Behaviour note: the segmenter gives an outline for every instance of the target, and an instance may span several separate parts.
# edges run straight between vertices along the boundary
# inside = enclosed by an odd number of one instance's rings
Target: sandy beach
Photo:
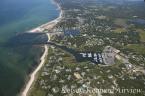
[[[27,96],[27,94],[29,90],[31,87],[31,86],[33,83],[35,79],[35,77],[37,73],[42,67],[45,63],[45,60],[47,56],[48,52],[48,46],[46,45],[44,46],[45,50],[41,58],[41,61],[39,65],[38,66],[30,76],[30,79],[25,88],[24,91],[23,91],[21,96]]]
[[[27,96],[28,93],[32,86],[32,85],[34,82],[36,78],[36,76],[38,72],[43,66],[45,63],[46,58],[48,54],[48,45],[44,45],[45,50],[41,58],[40,59],[41,61],[35,70],[31,73],[29,77],[30,77],[29,81],[27,82],[22,92],[21,91],[21,96]],[[54,20],[51,21],[47,23],[37,27],[38,28],[35,28],[27,32],[36,32],[34,33],[39,32],[44,32],[45,29],[50,30],[54,27],[55,27],[55,26],[59,21],[60,23],[60,21],[62,18],[63,10],[61,10],[61,8],[57,2],[54,2],[58,7],[60,11],[60,13],[59,17]],[[45,34],[48,36],[48,43],[50,40],[50,34],[48,33]]]
[[[50,30],[55,27],[56,24],[61,21],[61,20],[63,16],[63,11],[59,5],[60,4],[56,4],[58,3],[53,0],[51,1],[58,6],[58,8],[60,11],[59,17],[51,21],[40,26],[38,26],[38,27],[28,31],[28,32],[32,33],[30,32],[36,32],[34,33],[39,32],[44,32],[45,29]]]

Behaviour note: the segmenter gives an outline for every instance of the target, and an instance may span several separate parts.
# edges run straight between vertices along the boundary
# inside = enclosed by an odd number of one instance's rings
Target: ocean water
[[[11,37],[15,36],[16,33],[24,32],[54,19],[58,17],[59,13],[57,6],[53,4],[51,0],[0,0],[0,96],[16,96],[20,91],[24,84],[26,77],[28,74],[34,67],[39,61],[39,59],[42,53],[42,48],[39,46],[26,46],[28,45],[22,46],[8,46],[10,47],[3,46]]]

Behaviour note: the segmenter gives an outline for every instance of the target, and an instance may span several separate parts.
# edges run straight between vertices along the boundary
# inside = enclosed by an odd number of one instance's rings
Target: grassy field
[[[136,31],[140,33],[140,40],[143,42],[145,42],[145,30],[141,29],[137,29]]]
[[[114,24],[120,26],[124,27],[125,25],[126,27],[126,20],[121,18],[117,18],[114,20]]]
[[[128,31],[124,28],[115,28],[117,29],[113,30],[113,32],[120,33]]]
[[[125,47],[128,49],[130,49],[136,53],[141,54],[145,54],[145,46],[144,45],[136,44],[130,44]]]

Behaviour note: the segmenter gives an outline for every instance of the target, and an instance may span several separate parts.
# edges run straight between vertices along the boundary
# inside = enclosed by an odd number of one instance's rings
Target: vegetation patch
[[[125,47],[128,49],[130,49],[139,54],[145,54],[145,46],[144,45],[136,44],[129,44]]]
[[[127,32],[126,28],[115,28],[117,29],[114,30],[112,31],[118,33]]]
[[[114,24],[118,26],[122,26],[122,27],[126,26],[126,20],[125,19],[117,18],[116,20],[115,18]]]
[[[143,42],[145,42],[145,30],[141,29],[138,29],[135,31],[139,32],[140,40]]]

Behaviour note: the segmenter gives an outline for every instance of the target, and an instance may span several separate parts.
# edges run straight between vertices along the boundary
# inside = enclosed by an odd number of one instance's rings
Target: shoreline
[[[27,96],[28,93],[31,88],[32,85],[35,80],[35,77],[38,71],[42,68],[45,63],[45,60],[48,54],[48,47],[46,44],[44,47],[45,49],[43,54],[40,60],[41,60],[41,61],[34,71],[32,73],[30,76],[30,78],[25,87],[23,91],[22,93],[21,91],[21,96]]]
[[[61,7],[58,3],[59,2],[54,1],[56,0],[52,0],[50,1],[58,7],[58,10],[60,10],[59,16],[55,19],[48,22],[39,26],[28,31],[28,32],[33,33],[34,31],[34,33],[38,32],[42,32],[46,29],[50,30],[51,29],[54,27],[55,27],[56,24],[61,21],[61,20],[63,16],[62,16],[64,12]]]
[[[46,60],[45,60],[48,54],[48,46],[46,45],[44,45],[44,52],[40,59],[40,62],[37,67],[33,70],[32,71],[29,75],[28,77],[30,77],[28,81],[26,81],[26,83],[22,89],[21,93],[20,91],[20,96],[28,96],[26,95],[30,92],[29,91],[31,88],[34,82],[35,82],[36,76],[38,72],[43,66],[44,65]],[[41,25],[33,29],[28,31],[30,33],[44,32],[45,29],[51,30],[52,28],[56,26],[57,23],[61,21],[63,13],[63,11],[61,7],[58,3],[59,2],[54,1],[56,0],[51,0],[52,2],[52,3],[56,4],[60,11],[59,16],[59,17],[47,23]],[[47,34],[46,34],[48,38],[48,43],[50,40],[50,36],[48,32]]]

